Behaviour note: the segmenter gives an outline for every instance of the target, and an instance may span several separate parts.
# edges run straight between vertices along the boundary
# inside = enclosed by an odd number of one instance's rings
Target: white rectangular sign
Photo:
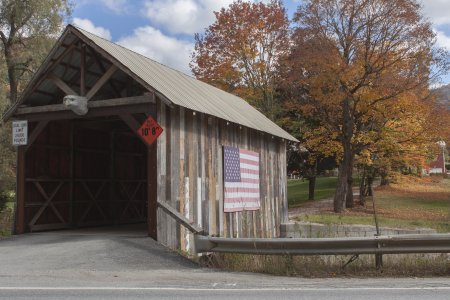
[[[27,120],[24,120],[20,121],[13,121],[12,124],[12,133],[13,145],[18,145],[16,146],[23,145],[27,145],[28,137],[28,124]]]

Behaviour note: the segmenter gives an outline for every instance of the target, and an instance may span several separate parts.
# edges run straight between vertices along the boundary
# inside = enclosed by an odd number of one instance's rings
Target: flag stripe
[[[228,199],[232,199],[249,198],[258,198],[259,196],[259,190],[258,192],[242,191],[237,190],[233,191],[225,192],[225,197]]]
[[[243,159],[256,162],[259,164],[259,155],[257,155],[255,156],[253,152],[253,154],[243,153],[242,149],[240,149],[240,156],[241,160]]]
[[[257,165],[250,164],[241,162],[240,165],[241,172],[243,169],[248,170],[255,170],[259,171],[259,166]]]
[[[253,189],[260,189],[259,181],[254,183],[252,182],[228,182],[225,184],[225,188],[236,188],[245,186],[245,187]]]

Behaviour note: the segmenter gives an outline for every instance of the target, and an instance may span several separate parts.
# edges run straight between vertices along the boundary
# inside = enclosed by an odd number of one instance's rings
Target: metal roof
[[[241,98],[226,92],[178,71],[157,62],[133,51],[97,36],[91,33],[68,24],[67,30],[73,30],[81,39],[85,38],[107,53],[123,67],[161,94],[171,102],[176,105],[217,117],[222,119],[293,141],[298,141],[294,137],[285,131]]]

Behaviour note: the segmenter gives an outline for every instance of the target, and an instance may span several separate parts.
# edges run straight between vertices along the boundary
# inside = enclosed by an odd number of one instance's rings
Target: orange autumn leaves
[[[289,49],[289,23],[285,10],[280,1],[258,2],[252,3],[239,0],[215,13],[216,21],[208,27],[203,35],[197,34],[195,38],[196,42],[191,64],[192,73],[199,79],[224,90],[235,94],[244,98],[270,118],[274,120],[279,106],[275,94],[280,58],[286,55]]]

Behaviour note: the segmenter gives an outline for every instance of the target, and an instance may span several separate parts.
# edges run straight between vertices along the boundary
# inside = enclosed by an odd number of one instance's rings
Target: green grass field
[[[375,190],[375,202],[380,226],[389,227],[415,229],[420,228],[431,228],[441,232],[450,232],[450,179],[436,178],[429,178],[407,178],[402,182],[390,186],[385,188],[379,188]],[[320,214],[306,215],[299,217],[298,221],[307,221],[328,224],[359,224],[374,225],[374,219],[372,207],[372,201],[369,197],[365,207],[358,206],[341,214],[337,214],[324,212]]]
[[[288,203],[290,207],[294,207],[302,204],[308,201],[308,190],[309,180],[288,180]],[[337,177],[319,177],[316,179],[315,200],[319,200],[329,198],[333,196],[336,188]]]

